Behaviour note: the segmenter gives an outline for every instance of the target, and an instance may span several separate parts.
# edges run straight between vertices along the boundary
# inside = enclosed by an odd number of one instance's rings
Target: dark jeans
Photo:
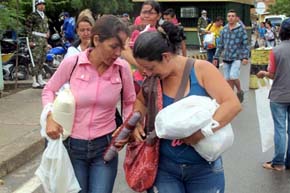
[[[207,49],[207,61],[210,61],[208,62],[213,63],[213,56],[215,55],[216,49],[217,48],[212,48],[214,49]],[[218,63],[216,67],[219,68],[219,60]]]
[[[70,138],[64,141],[64,143],[67,149],[77,178],[81,188],[82,189],[80,193],[112,193],[113,188],[115,179],[117,173],[118,157],[116,157],[108,163],[104,164],[103,155],[111,141],[111,134],[110,134],[91,140],[85,140]]]

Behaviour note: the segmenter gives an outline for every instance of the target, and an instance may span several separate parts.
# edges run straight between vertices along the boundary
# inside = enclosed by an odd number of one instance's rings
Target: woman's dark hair
[[[284,20],[281,25],[279,33],[279,38],[280,36],[281,41],[288,40],[290,39],[290,18],[289,18],[285,20]]]
[[[271,27],[272,27],[271,21],[267,20],[266,23],[267,24]]]
[[[142,4],[142,8],[144,5],[149,5],[153,8],[151,9],[154,10],[158,13],[157,14],[161,13],[161,7],[159,3],[157,1],[153,0],[147,0]]]
[[[134,45],[133,52],[134,57],[137,58],[144,59],[150,61],[162,61],[162,53],[166,52],[170,52],[176,54],[177,50],[177,48],[181,42],[182,40],[179,28],[173,24],[169,22],[165,21],[158,29],[157,31],[151,31],[140,34],[136,41]]]
[[[94,46],[94,36],[97,35],[99,36],[99,41],[102,42],[108,39],[113,38],[117,38],[119,42],[122,47],[124,46],[122,41],[120,37],[119,38],[119,33],[122,32],[126,33],[129,37],[129,30],[126,24],[119,18],[115,16],[111,15],[105,15],[96,21],[96,22],[91,32],[91,43],[93,48]]]

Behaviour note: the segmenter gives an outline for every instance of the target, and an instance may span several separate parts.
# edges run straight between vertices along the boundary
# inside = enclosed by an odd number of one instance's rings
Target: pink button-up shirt
[[[61,88],[64,83],[68,82],[70,75],[78,57],[78,62],[71,76],[70,82],[70,86],[76,102],[75,117],[71,137],[81,139],[89,140],[111,133],[116,128],[115,119],[115,112],[118,100],[120,99],[121,89],[123,86],[123,120],[131,113],[136,96],[134,89],[133,81],[129,65],[126,61],[119,58],[101,75],[97,72],[88,59],[89,48],[87,50],[77,55],[65,58],[43,90],[42,95],[42,102],[44,107],[49,103],[53,103],[55,97],[55,93]],[[122,77],[120,77],[119,70],[120,70]]]

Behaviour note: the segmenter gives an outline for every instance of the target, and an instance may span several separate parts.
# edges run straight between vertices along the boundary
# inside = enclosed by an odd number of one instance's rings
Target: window
[[[183,7],[185,8],[180,8],[180,17],[183,18],[197,18],[198,16],[198,9],[195,7]]]

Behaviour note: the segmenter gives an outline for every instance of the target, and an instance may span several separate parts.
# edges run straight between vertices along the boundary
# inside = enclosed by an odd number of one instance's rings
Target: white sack
[[[155,120],[155,127],[156,133],[159,138],[172,139],[181,139],[189,136],[200,129],[208,125],[211,125],[212,121],[212,117],[219,105],[215,101],[208,97],[204,96],[191,95],[176,102],[166,107],[160,111],[158,113]]]
[[[188,137],[197,131],[203,128],[208,127],[215,128],[219,126],[219,123],[212,118],[215,112],[219,106],[214,99],[204,96],[192,95],[176,102],[168,106],[160,111],[157,115],[155,121],[155,127],[156,133],[159,138],[172,139],[180,139]],[[227,124],[227,125],[220,129],[211,136],[205,138],[199,141],[197,144],[193,145],[195,149],[202,157],[208,161],[213,161],[219,158],[220,155],[233,145],[234,138],[234,134],[232,129],[231,124]]]

